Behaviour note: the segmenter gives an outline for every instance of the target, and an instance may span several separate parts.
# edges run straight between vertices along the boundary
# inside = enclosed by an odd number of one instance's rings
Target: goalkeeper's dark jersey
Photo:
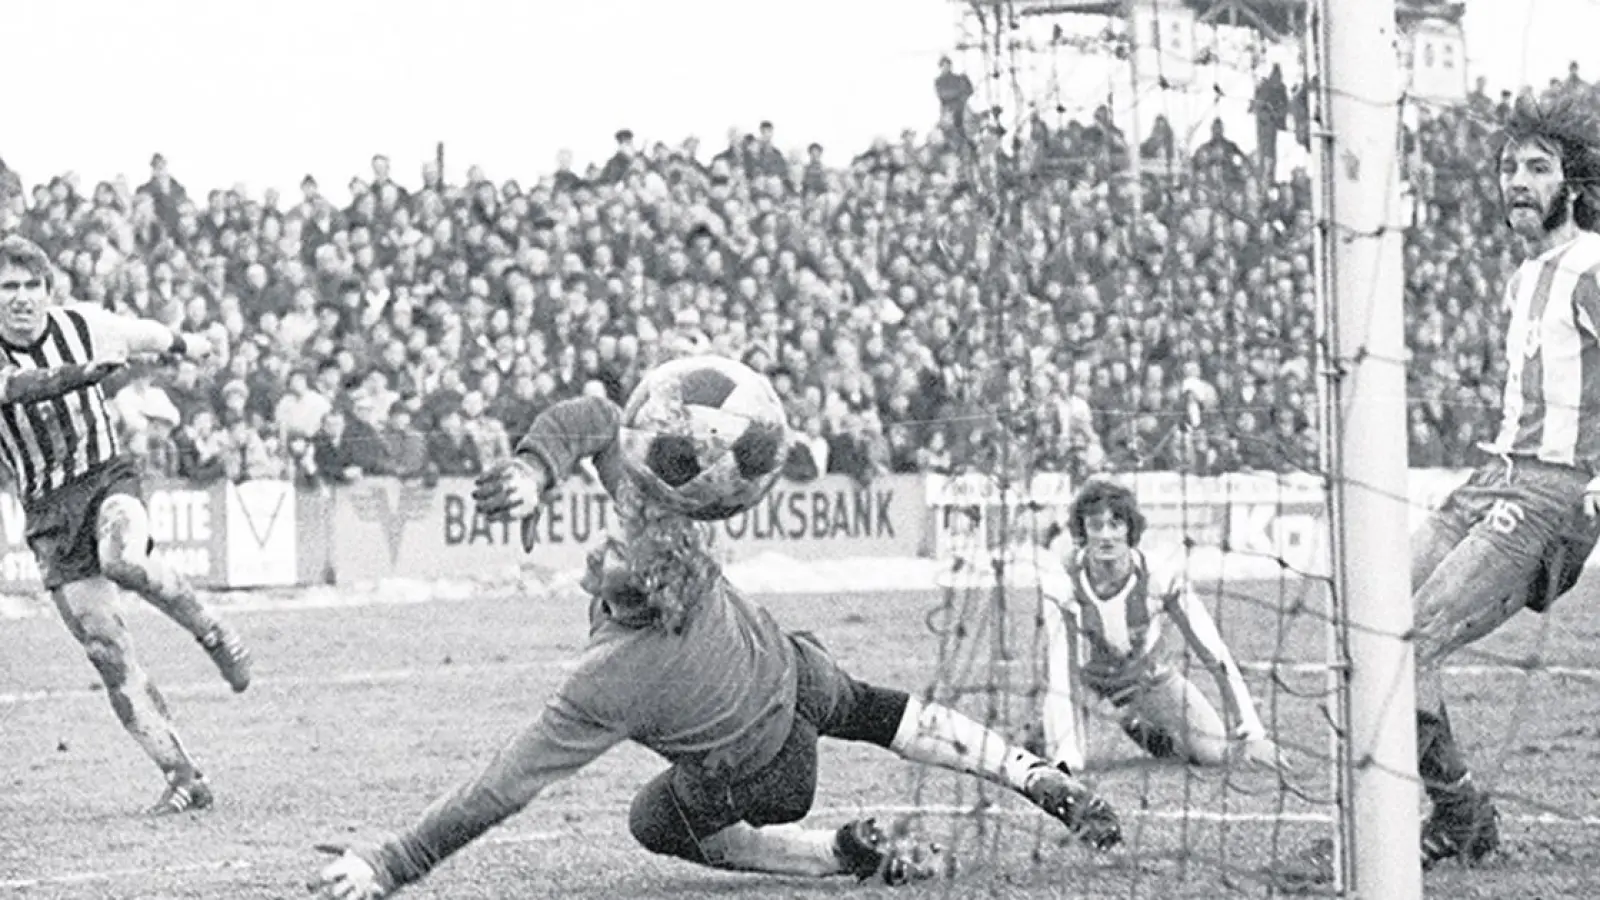
[[[721,579],[691,608],[679,632],[614,617],[602,596],[590,603],[591,639],[578,664],[545,705],[535,722],[516,738],[482,777],[435,803],[417,826],[384,848],[385,866],[399,877],[414,876],[526,803],[547,785],[572,774],[621,741],[633,739],[678,764],[698,768],[710,776],[734,779],[753,773],[775,757],[789,734],[795,713],[797,671],[794,647],[774,619]],[[591,457],[612,495],[623,473],[615,456],[618,407],[603,399],[583,398],[557,404],[540,415],[517,450],[541,458],[559,478],[583,458]]]

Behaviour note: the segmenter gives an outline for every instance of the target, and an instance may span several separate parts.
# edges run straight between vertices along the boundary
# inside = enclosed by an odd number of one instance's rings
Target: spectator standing
[[[169,237],[182,235],[180,211],[188,201],[187,192],[183,185],[171,177],[164,154],[156,153],[150,161],[151,178],[139,188],[139,193],[150,198],[155,215]]]
[[[1263,183],[1275,180],[1277,169],[1277,146],[1280,132],[1284,131],[1288,125],[1290,98],[1280,65],[1274,64],[1268,76],[1257,87],[1251,106],[1257,127],[1258,143],[1258,159]]]
[[[477,442],[466,431],[459,410],[451,410],[444,413],[438,423],[438,427],[428,435],[428,457],[433,468],[441,477],[472,477],[482,472],[483,468],[478,452]]]
[[[475,390],[467,392],[462,401],[461,412],[465,431],[474,444],[480,465],[487,469],[511,457],[511,445],[509,435],[502,423],[495,419],[485,415],[486,403],[482,394]]]
[[[332,401],[311,387],[310,377],[304,369],[296,369],[289,373],[286,390],[277,403],[273,417],[284,440],[297,436],[307,438],[314,436],[320,428],[324,419],[332,409]]]
[[[268,443],[251,419],[240,419],[233,422],[226,430],[221,456],[226,477],[234,483],[256,480],[283,479],[288,472],[281,452]]]
[[[397,403],[391,407],[388,417],[388,422],[382,434],[385,462],[384,474],[389,474],[404,480],[415,480],[437,476],[430,462],[427,439],[413,424],[413,412],[403,403]]]
[[[788,160],[780,149],[774,145],[775,126],[769,121],[762,121],[759,126],[757,142],[752,163],[754,174],[761,178],[772,179],[783,186],[787,192],[794,192]]]
[[[828,173],[823,160],[824,149],[821,144],[813,143],[807,147],[807,161],[802,173],[802,194],[808,198],[828,193],[829,187]]]
[[[383,468],[383,451],[379,437],[370,426],[357,417],[348,417],[340,410],[336,408],[324,418],[321,429],[314,439],[314,460],[317,469],[325,480],[336,483],[349,483],[366,475],[379,473]]]
[[[1191,159],[1198,178],[1213,185],[1239,186],[1243,184],[1251,169],[1248,159],[1238,145],[1227,136],[1224,122],[1219,118],[1213,120],[1209,139],[1196,150]]]
[[[636,154],[634,146],[634,133],[628,129],[622,129],[615,134],[616,150],[601,172],[599,179],[601,183],[613,185],[622,183],[632,168]]]
[[[829,472],[831,449],[829,441],[824,434],[823,424],[819,415],[814,414],[805,418],[801,435],[793,444],[784,469],[785,477],[798,482],[810,482]]]
[[[198,485],[210,484],[226,476],[227,466],[224,457],[227,445],[226,438],[216,427],[215,415],[207,408],[198,411],[174,433],[173,439],[177,454],[177,475],[185,480]]]
[[[947,57],[941,57],[938,64],[939,74],[935,80],[935,90],[940,106],[940,122],[953,139],[964,139],[966,135],[966,115],[968,104],[975,91],[969,78],[964,74],[954,72],[951,60]]]

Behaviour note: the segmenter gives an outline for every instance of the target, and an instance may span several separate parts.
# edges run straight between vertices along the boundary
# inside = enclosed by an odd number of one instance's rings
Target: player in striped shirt
[[[1500,428],[1494,441],[1484,447],[1491,454],[1412,536],[1412,578],[1418,675],[1418,763],[1433,810],[1423,829],[1421,849],[1425,866],[1453,856],[1474,862],[1498,846],[1498,817],[1488,794],[1474,784],[1457,746],[1444,705],[1440,665],[1452,652],[1489,634],[1526,605],[1542,612],[1556,596],[1570,588],[1595,542],[1594,526],[1582,513],[1586,496],[1596,496],[1594,477],[1600,473],[1600,233],[1600,124],[1586,102],[1571,98],[1519,101],[1507,122],[1497,164],[1506,223],[1531,252],[1508,281],[1504,294],[1510,317],[1506,337],[1507,371]]]
[[[134,356],[172,353],[200,359],[209,352],[203,338],[178,334],[158,322],[118,316],[92,305],[52,306],[55,271],[46,254],[32,242],[16,236],[0,239],[0,385],[37,386],[41,379],[56,379],[50,395],[0,392],[0,457],[9,469],[25,514],[27,540],[38,562],[44,587],[104,682],[115,713],[128,732],[161,769],[168,784],[151,813],[171,813],[209,806],[212,791],[178,736],[165,701],[133,655],[131,639],[116,606],[118,587],[134,592],[188,630],[207,651],[235,691],[245,690],[250,678],[250,656],[235,632],[199,601],[189,584],[150,553],[152,546],[139,464],[122,449],[97,378]]]
[[[1122,730],[1151,756],[1213,767],[1238,761],[1266,765],[1279,765],[1277,746],[1268,738],[1240,670],[1208,611],[1195,596],[1179,570],[1148,558],[1138,547],[1146,521],[1131,490],[1104,478],[1094,478],[1081,489],[1071,504],[1067,526],[1074,545],[1060,573],[1045,576],[1041,589],[1062,617],[1060,636],[1074,652],[1080,643],[1087,647],[1087,656],[1062,678],[1052,671],[1044,712],[1046,738],[1058,760],[1071,752],[1062,739],[1076,712],[1073,696],[1057,687],[1075,679],[1120,710]],[[1193,683],[1166,663],[1165,638],[1173,629],[1216,680],[1227,722]]]
[[[832,830],[799,825],[814,801],[818,736],[876,744],[912,761],[976,775],[1017,791],[1094,846],[1108,847],[1121,840],[1115,813],[1075,778],[953,709],[852,678],[810,635],[785,632],[766,610],[739,594],[707,551],[705,526],[664,512],[645,501],[621,465],[616,441],[621,410],[605,399],[585,397],[556,404],[537,417],[510,465],[479,478],[478,510],[489,515],[525,515],[582,459],[591,458],[618,511],[623,531],[591,552],[583,587],[591,596],[589,646],[537,718],[510,741],[481,773],[438,800],[412,825],[377,846],[353,848],[325,867],[312,885],[321,897],[364,900],[389,894],[421,878],[454,852],[523,808],[549,785],[576,772],[615,745],[631,738],[672,763],[638,792],[630,814],[630,831],[652,852],[724,869],[805,876],[854,875],[893,883],[931,874],[907,849],[888,845],[870,819]]]
[[[1488,793],[1474,783],[1456,741],[1445,705],[1440,665],[1454,652],[1490,634],[1525,607],[1541,612],[1574,585],[1597,540],[1595,516],[1600,506],[1600,320],[1600,125],[1586,98],[1555,96],[1518,101],[1504,127],[1497,163],[1504,219],[1531,253],[1505,285],[1504,301],[1511,318],[1506,336],[1507,371],[1500,428],[1494,441],[1482,447],[1493,456],[1474,470],[1411,537],[1417,700],[1418,769],[1433,809],[1422,829],[1420,851],[1425,868],[1452,857],[1475,863],[1499,847],[1498,814]],[[1283,872],[1288,882],[1332,880],[1332,843],[1322,840],[1309,849],[1306,869]]]

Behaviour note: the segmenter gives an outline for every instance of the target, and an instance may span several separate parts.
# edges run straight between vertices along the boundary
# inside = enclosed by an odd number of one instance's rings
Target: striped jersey
[[[1062,569],[1043,578],[1042,592],[1057,607],[1086,650],[1077,674],[1094,692],[1113,699],[1138,689],[1163,671],[1164,642],[1169,624],[1178,630],[1188,648],[1217,681],[1229,721],[1241,735],[1255,737],[1265,733],[1241,673],[1211,617],[1177,568],[1153,563],[1140,551],[1134,548],[1132,571],[1121,585],[1105,594],[1096,589],[1090,577],[1087,553],[1081,549],[1070,553]]]
[[[101,386],[92,385],[51,400],[0,404],[0,457],[11,472],[23,500],[31,501],[62,487],[115,458],[122,450]],[[124,359],[131,354],[166,350],[171,342],[171,331],[156,322],[123,318],[96,306],[75,305],[48,309],[44,334],[27,346],[0,340],[0,366],[29,370],[84,363],[97,359]]]
[[[1505,302],[1511,316],[1506,337],[1507,375],[1504,387],[1502,421],[1496,439],[1484,448],[1492,453],[1533,457],[1551,463],[1571,465],[1593,472],[1600,470],[1600,329],[1600,234],[1584,231],[1570,241],[1522,263],[1506,284]]]

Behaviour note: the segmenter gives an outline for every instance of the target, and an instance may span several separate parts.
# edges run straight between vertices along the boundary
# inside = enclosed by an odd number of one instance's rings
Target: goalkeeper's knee
[[[703,864],[707,862],[699,839],[689,821],[689,816],[666,780],[658,777],[643,789],[635,798],[630,810],[629,831],[638,843],[650,852]]]

